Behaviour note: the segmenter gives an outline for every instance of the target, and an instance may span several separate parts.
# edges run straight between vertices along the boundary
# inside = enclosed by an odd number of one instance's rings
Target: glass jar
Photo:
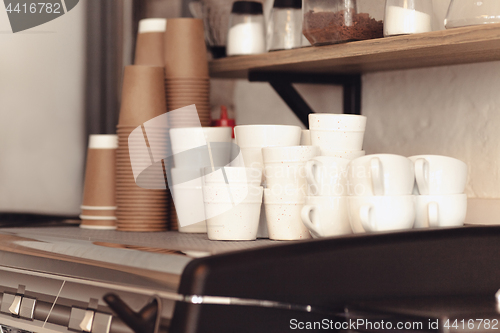
[[[445,26],[447,29],[451,28],[474,25],[496,23],[500,23],[500,0],[451,0],[445,21]]]
[[[382,2],[374,0],[304,0],[303,7],[304,18],[303,19],[303,33],[312,45],[319,45],[370,39],[383,37],[383,30],[384,0]]]
[[[389,36],[409,34],[422,33],[432,31],[432,21],[433,9],[432,0],[387,0],[386,2],[384,24],[384,36]]]
[[[297,48],[301,46],[302,36],[302,0],[275,0],[268,25],[268,32],[267,47],[268,51]]]
[[[229,26],[227,42],[227,56],[238,55],[245,55],[266,53],[265,27],[262,4],[260,2],[248,1],[236,1],[233,4],[229,22]]]

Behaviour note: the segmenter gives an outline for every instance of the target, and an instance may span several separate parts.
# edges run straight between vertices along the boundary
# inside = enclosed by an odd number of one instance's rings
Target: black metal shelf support
[[[344,114],[361,114],[361,91],[362,87],[361,78],[361,74],[341,75],[310,74],[300,73],[267,72],[263,71],[250,71],[248,78],[250,82],[268,82],[304,125],[308,128],[308,115],[314,112],[312,109],[292,85],[295,83],[318,84],[339,85],[343,86],[343,106]]]

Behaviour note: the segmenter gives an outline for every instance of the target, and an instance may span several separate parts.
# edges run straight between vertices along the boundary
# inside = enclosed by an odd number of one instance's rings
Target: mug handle
[[[371,232],[376,231],[376,226],[372,220],[370,218],[370,214],[372,207],[371,205],[364,205],[360,207],[359,214],[361,222],[362,225],[365,230],[366,231]]]
[[[437,203],[436,202],[433,202],[429,203],[427,208],[428,220],[428,227],[437,227],[439,226],[438,221],[439,223],[439,207]]]
[[[320,164],[323,164],[322,163],[316,160],[310,160],[306,163],[305,167],[306,175],[306,179],[310,186],[311,186],[311,190],[313,191],[312,195],[318,195],[319,193],[319,180],[318,182],[319,174],[319,169],[321,169]]]
[[[315,226],[310,217],[311,212],[315,210],[316,207],[311,205],[304,205],[301,211],[301,216],[303,223],[311,232],[314,236],[319,237],[317,238],[322,237],[321,233],[316,226]]]
[[[385,191],[384,190],[384,186],[383,179],[384,179],[382,163],[378,157],[373,157],[370,161],[371,176],[373,192],[376,196],[384,195]]]
[[[426,159],[420,158],[415,161],[415,176],[418,189],[420,195],[429,195],[429,165]]]

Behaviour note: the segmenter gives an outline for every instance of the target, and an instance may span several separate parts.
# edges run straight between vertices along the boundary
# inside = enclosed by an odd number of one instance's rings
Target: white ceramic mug
[[[368,155],[354,159],[349,163],[348,178],[348,195],[355,196],[408,195],[412,194],[414,183],[414,170],[412,161],[404,156],[389,154],[376,154],[374,155]]]
[[[408,158],[415,163],[415,177],[418,190],[421,195],[433,195],[456,194],[460,194],[464,192],[467,179],[467,165],[463,162],[457,159],[451,157],[436,155],[419,155]]]
[[[463,226],[465,220],[467,208],[467,194],[453,194],[451,195],[421,195],[415,196],[416,200],[416,211],[415,228],[440,227],[452,227]]]
[[[347,195],[347,167],[351,160],[327,156],[317,156],[308,161],[305,166],[306,177],[308,184],[308,195],[313,196],[336,196]]]
[[[298,191],[286,193],[276,193],[269,189],[265,189],[264,194],[264,201],[269,237],[270,239],[279,240],[299,240],[312,238],[308,230],[304,225],[301,218],[301,211],[305,201],[303,194]]]
[[[383,231],[400,230],[406,230],[412,228],[415,220],[415,199],[413,195],[400,195],[398,196],[360,196],[348,197],[349,217],[352,229],[355,233]]]
[[[304,168],[307,161],[318,155],[320,151],[319,147],[313,146],[294,146],[290,147],[267,147],[262,149],[262,153],[265,167],[265,176],[267,187],[270,188],[274,186],[287,186],[291,188],[301,189],[304,193],[306,192],[307,184],[305,172]]]
[[[364,156],[366,154],[364,150],[342,150],[338,151],[331,151],[323,152],[322,156],[328,156],[352,160],[359,157]]]
[[[333,151],[348,150],[361,151],[362,147],[366,125],[366,117],[359,115],[335,114],[324,114],[314,113],[309,115],[309,126],[312,146],[320,146],[322,155],[327,155]]]
[[[349,222],[347,198],[346,196],[306,196],[306,202],[301,212],[302,221],[309,230],[313,238],[336,236],[353,233]]]
[[[207,218],[207,234],[209,239],[214,240],[256,240],[262,203],[263,187],[249,187],[216,185],[218,186],[203,186],[205,205],[205,210]]]
[[[257,168],[233,167],[226,167],[216,168],[215,171],[210,167],[206,167],[203,171],[204,177],[203,175],[204,183],[207,185],[225,184],[236,185],[243,185],[260,186],[262,177],[262,170]]]

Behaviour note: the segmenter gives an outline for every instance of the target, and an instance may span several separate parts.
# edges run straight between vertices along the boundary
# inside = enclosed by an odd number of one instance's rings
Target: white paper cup
[[[404,156],[389,154],[377,154],[373,155],[368,155],[354,159],[349,163],[348,178],[348,192],[351,196],[406,195],[412,194],[414,183],[414,169],[412,161]]]
[[[207,217],[207,234],[209,239],[214,240],[256,240],[262,201],[263,187],[211,186],[204,186],[205,210]]]
[[[279,146],[296,146],[300,144],[301,134],[301,128],[297,126],[283,125],[239,125],[234,128],[236,141],[240,148],[247,148],[252,147],[257,148]]]
[[[317,156],[306,163],[305,168],[306,177],[308,185],[308,195],[313,196],[338,196],[347,195],[348,190],[347,177],[347,167],[351,160],[327,156]]]
[[[415,196],[416,202],[416,211],[415,228],[440,227],[454,227],[463,226],[465,220],[467,208],[467,194],[453,194],[451,195],[421,195]]]
[[[303,207],[301,213],[302,220],[304,224],[309,230],[313,238],[337,236],[352,233],[352,229],[349,221],[347,197],[343,196],[308,196],[306,199],[306,203]]]
[[[233,167],[227,167],[217,168],[214,172],[211,167],[206,167],[204,170],[204,174],[203,178],[206,185],[226,184],[226,180],[229,185],[241,185],[260,186],[262,177],[262,170],[257,168]]]
[[[302,222],[301,215],[301,211],[305,201],[302,193],[297,192],[293,192],[289,194],[284,193],[278,194],[269,189],[265,189],[264,194],[265,211],[266,215],[268,230],[270,239],[279,240],[299,240],[312,238],[308,230]]]
[[[408,158],[415,164],[415,172],[416,184],[420,195],[435,195],[460,194],[464,192],[467,180],[467,165],[463,162],[457,159],[445,156],[435,155],[419,155]]]
[[[351,226],[355,233],[400,230],[407,230],[412,228],[415,220],[415,200],[413,195],[402,195],[398,196],[360,196],[348,197],[348,209]]]

